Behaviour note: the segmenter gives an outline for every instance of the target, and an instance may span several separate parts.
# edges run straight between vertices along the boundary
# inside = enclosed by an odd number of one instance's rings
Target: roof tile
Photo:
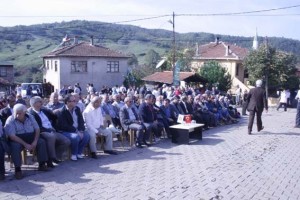
[[[80,42],[82,43],[75,44],[58,49],[48,53],[42,57],[63,57],[61,56],[68,57],[109,57],[124,58],[128,58],[130,57],[116,51],[111,50],[102,46],[94,45],[89,44],[91,43],[85,42]]]

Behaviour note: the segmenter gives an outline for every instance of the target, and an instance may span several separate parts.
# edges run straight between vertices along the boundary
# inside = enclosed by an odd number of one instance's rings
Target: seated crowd
[[[73,162],[84,158],[83,153],[85,146],[89,147],[91,158],[97,159],[97,136],[104,137],[104,153],[111,154],[118,154],[113,149],[113,136],[116,135],[120,139],[122,131],[126,134],[130,130],[134,130],[136,135],[135,146],[142,149],[144,145],[150,146],[149,139],[152,133],[154,138],[161,138],[162,132],[166,133],[168,138],[172,138],[172,133],[169,127],[177,123],[178,115],[191,115],[193,120],[204,125],[204,130],[221,125],[236,123],[240,113],[230,104],[230,96],[224,96],[207,91],[202,93],[192,88],[183,89],[164,86],[160,88],[154,88],[152,92],[145,87],[140,89],[128,88],[105,90],[112,93],[98,93],[90,88],[86,98],[81,98],[80,90],[73,90],[77,92],[63,94],[54,92],[47,101],[38,96],[31,97],[27,103],[23,100],[12,95],[7,96],[2,102],[3,107],[0,111],[0,136],[1,140],[0,147],[0,180],[5,179],[5,167],[4,163],[5,151],[10,155],[15,168],[15,178],[20,180],[23,176],[21,168],[22,163],[21,152],[24,149],[32,152],[37,156],[38,170],[43,171],[53,168],[62,161],[65,152],[70,151],[70,158]]]

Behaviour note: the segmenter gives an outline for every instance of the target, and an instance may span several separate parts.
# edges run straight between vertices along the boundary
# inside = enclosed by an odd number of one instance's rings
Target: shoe
[[[72,155],[71,158],[72,161],[77,161],[77,156],[76,155]]]
[[[52,162],[53,161],[49,161],[48,163],[47,161],[47,167],[50,168],[55,168],[55,167]]]
[[[5,180],[5,174],[0,174],[0,181],[1,181]]]
[[[38,171],[47,171],[48,169],[46,165],[44,164],[39,164]]]
[[[258,132],[259,132],[264,129],[264,126],[262,126],[259,130],[258,128]]]
[[[150,148],[151,144],[147,143],[145,139],[143,142],[148,148],[149,146]]]
[[[53,160],[52,158],[52,162],[56,164],[58,164],[62,162],[63,161],[58,160],[54,158]]]
[[[142,148],[144,147],[140,144],[142,143],[136,142],[135,145],[137,148]]]
[[[252,134],[250,130],[248,130],[248,134],[251,135]]]
[[[104,150],[104,154],[105,153],[112,155],[117,155],[118,153],[112,150]]]
[[[23,177],[22,171],[16,171],[15,174],[15,178],[18,180],[22,179]]]
[[[98,158],[95,152],[91,152],[91,158],[96,159]]]
[[[79,159],[83,159],[85,157],[81,154],[78,154],[77,157]]]

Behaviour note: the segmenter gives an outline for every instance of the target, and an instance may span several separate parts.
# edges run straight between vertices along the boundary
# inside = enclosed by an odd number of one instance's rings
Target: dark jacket
[[[120,109],[119,115],[121,124],[124,130],[124,131],[128,131],[128,126],[133,123],[136,123],[137,120],[140,120],[138,113],[135,112],[137,111],[133,108],[131,108],[136,118],[136,120],[133,120],[129,119],[129,114],[127,110],[127,108],[128,107],[124,106]]]
[[[157,117],[155,111],[154,113],[154,108],[152,107],[152,111],[150,108],[147,103],[143,102],[139,107],[139,111],[140,117],[142,121],[143,122],[147,123],[151,123],[155,121],[156,119],[157,121]],[[149,105],[151,106],[153,105]]]
[[[33,115],[39,126],[41,132],[49,132],[54,131],[56,130],[48,129],[42,126],[42,121],[39,115],[31,108],[29,108],[28,111],[31,115]],[[41,112],[43,112],[47,117],[51,123],[53,128],[55,129],[57,117],[51,110],[45,108],[41,108]]]
[[[80,110],[81,109],[76,106],[74,109],[75,109],[75,112],[78,118],[78,127],[76,131],[76,129],[73,125],[73,118],[71,114],[67,109],[65,105],[63,108],[59,109],[59,111],[57,115],[58,116],[57,123],[57,130],[61,132],[76,132],[77,130],[82,131],[86,130],[85,129],[83,117]]]
[[[171,117],[174,121],[178,121],[177,120],[178,115],[175,109],[174,105],[169,104],[168,110],[169,108],[170,112],[170,119]],[[166,113],[166,109],[167,109],[163,104],[160,108],[162,112],[163,112],[166,117],[167,117]]]
[[[267,110],[268,110],[267,100],[266,98],[266,94],[264,89],[260,87],[255,87],[257,88],[252,88],[249,93],[247,97],[247,103],[248,101],[247,110],[249,111],[253,111],[256,107],[256,109],[258,112],[262,112],[264,108]]]
[[[8,107],[6,107],[0,110],[0,118],[3,126],[4,126],[6,121],[8,117],[12,115],[11,109]]]
[[[192,114],[193,113],[193,109],[191,104],[187,102],[185,102],[186,106],[186,109],[183,102],[180,102],[179,104],[181,108],[184,113],[182,114]]]

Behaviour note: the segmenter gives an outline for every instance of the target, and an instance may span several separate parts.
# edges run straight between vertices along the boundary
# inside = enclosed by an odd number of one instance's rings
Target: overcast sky
[[[300,40],[300,0],[1,0],[0,13],[0,26],[28,25],[52,22],[58,22],[74,20],[86,20],[106,22],[117,22],[163,16],[158,18],[126,23],[121,24],[131,24],[146,28],[163,29],[172,30],[172,24],[167,21],[172,19],[171,14],[175,12],[175,31],[180,33],[193,32],[203,32],[239,36],[254,36],[256,28],[259,36],[272,36],[290,38]],[[274,10],[267,12],[261,12],[250,14],[216,16],[211,14],[235,13],[283,8],[294,6],[294,8]],[[180,16],[182,14],[201,15],[199,16]]]

